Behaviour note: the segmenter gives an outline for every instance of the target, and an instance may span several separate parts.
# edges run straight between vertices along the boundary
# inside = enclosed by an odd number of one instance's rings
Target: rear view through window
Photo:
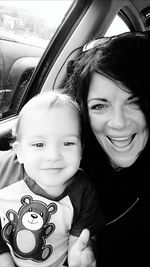
[[[21,100],[32,74],[36,67],[48,44],[61,24],[65,16],[73,1],[71,0],[63,1],[65,0],[57,1],[53,0],[47,1],[40,0],[36,1],[24,1],[0,1],[0,119],[4,118],[15,113]]]

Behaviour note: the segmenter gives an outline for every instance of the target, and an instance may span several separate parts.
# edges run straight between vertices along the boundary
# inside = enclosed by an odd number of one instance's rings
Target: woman
[[[142,33],[126,33],[116,36],[108,38],[106,37],[94,40],[84,46],[83,52],[77,60],[70,65],[72,69],[68,71],[70,76],[66,84],[67,91],[75,96],[81,107],[86,128],[85,145],[83,154],[82,167],[92,178],[96,186],[99,193],[99,199],[106,222],[105,226],[98,238],[98,249],[99,261],[98,266],[113,266],[117,267],[132,266],[149,266],[150,262],[150,249],[149,245],[150,237],[150,180],[149,176],[150,146],[149,134],[150,126],[150,73],[147,64],[150,60],[150,40],[148,32]]]

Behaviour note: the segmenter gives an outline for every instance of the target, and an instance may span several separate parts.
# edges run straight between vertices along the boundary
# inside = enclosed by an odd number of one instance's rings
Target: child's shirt
[[[90,230],[91,236],[96,234],[102,221],[95,191],[88,180],[85,173],[80,169],[70,180],[70,184],[65,190],[62,195],[54,199],[52,198],[30,178],[28,177],[5,188],[0,191],[0,215],[2,227],[2,235],[10,249],[13,258],[17,266],[25,267],[23,266],[57,267],[62,266],[67,257],[68,247],[69,235],[79,236],[83,229],[86,228]]]

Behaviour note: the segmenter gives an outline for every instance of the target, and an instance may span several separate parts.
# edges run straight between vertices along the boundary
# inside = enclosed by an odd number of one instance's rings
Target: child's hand
[[[88,244],[89,239],[90,235],[89,230],[85,229],[84,229],[77,240],[75,242],[70,249],[68,257],[68,261],[69,267],[96,267],[96,263],[92,249]]]

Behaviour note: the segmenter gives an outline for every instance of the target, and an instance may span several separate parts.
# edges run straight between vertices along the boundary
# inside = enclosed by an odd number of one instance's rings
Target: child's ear
[[[19,163],[23,163],[23,161],[21,155],[21,147],[20,142],[16,141],[15,141],[12,146],[14,151],[16,152],[18,161]]]

